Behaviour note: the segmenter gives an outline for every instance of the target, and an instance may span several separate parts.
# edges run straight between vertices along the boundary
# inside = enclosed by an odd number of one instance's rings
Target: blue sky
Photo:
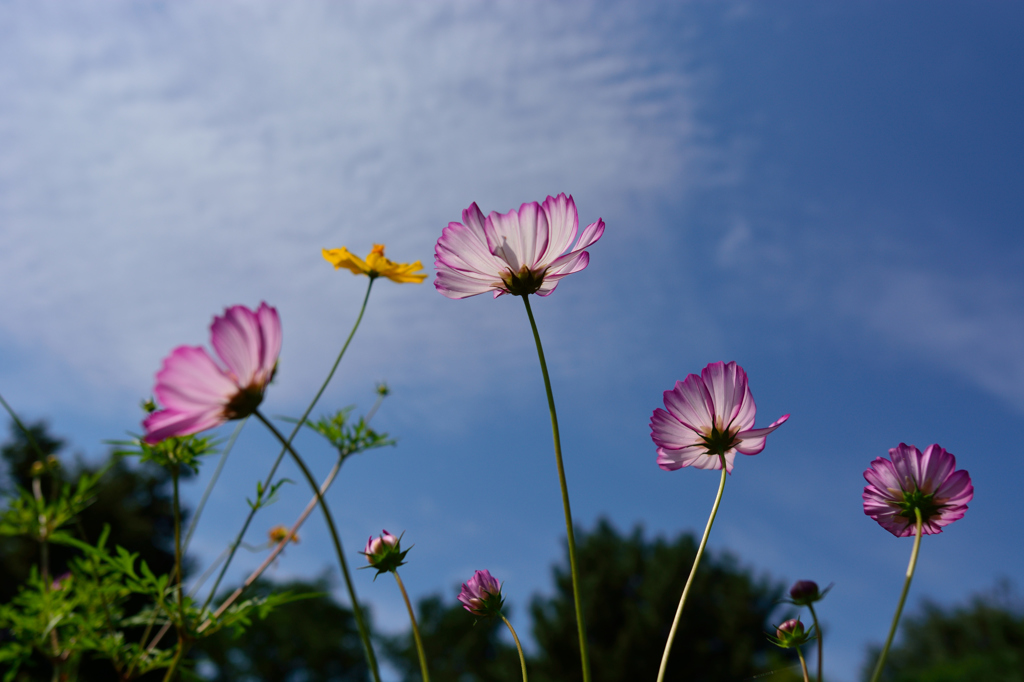
[[[821,615],[830,626],[826,659],[836,679],[853,682],[867,643],[884,638],[910,549],[861,513],[862,470],[901,441],[949,448],[975,480],[976,497],[964,519],[925,542],[911,597],[954,603],[1006,576],[1021,584],[1023,560],[1015,501],[1024,470],[1017,437],[1024,417],[1024,132],[1024,10],[1012,3],[645,3],[353,3],[187,2],[8,2],[0,10],[0,392],[28,418],[45,418],[81,452],[100,457],[103,440],[139,428],[137,407],[163,357],[176,345],[206,343],[210,319],[228,305],[268,302],[280,309],[285,335],[280,371],[264,405],[270,414],[299,414],[348,331],[366,283],[321,261],[320,248],[345,245],[361,254],[382,241],[393,259],[430,261],[439,231],[472,201],[500,212],[560,191],[574,194],[584,225],[602,216],[609,228],[591,251],[591,265],[535,305],[558,399],[574,513],[584,527],[606,514],[623,530],[642,522],[651,534],[702,530],[718,482],[713,472],[657,470],[647,424],[665,389],[714,360],[736,360],[747,369],[762,425],[791,412],[760,456],[738,458],[710,544],[777,578],[837,583]],[[348,463],[329,497],[350,553],[384,527],[416,544],[403,578],[417,596],[448,589],[485,567],[504,581],[520,625],[531,593],[546,591],[564,530],[541,380],[524,311],[516,299],[448,301],[431,287],[378,283],[361,332],[320,407],[370,406],[375,381],[386,379],[394,390],[375,421],[400,444]],[[230,460],[193,547],[201,560],[214,557],[237,529],[256,483],[277,451],[252,424]],[[279,578],[332,570],[331,551],[318,521],[273,569]],[[385,629],[404,627],[400,596],[361,571],[358,588]],[[254,524],[253,538],[297,515],[307,496],[298,485]],[[330,466],[328,450],[309,438],[302,449],[321,471]],[[248,555],[238,561],[238,575],[260,560]]]

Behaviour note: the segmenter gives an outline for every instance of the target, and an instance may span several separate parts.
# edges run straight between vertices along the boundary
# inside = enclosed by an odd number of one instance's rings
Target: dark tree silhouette
[[[362,682],[371,679],[352,611],[341,606],[332,599],[327,581],[275,583],[261,580],[256,582],[246,593],[247,598],[288,591],[296,595],[316,593],[318,596],[278,606],[263,620],[256,619],[241,634],[226,629],[198,642],[195,657],[199,662],[198,670],[204,678],[213,682],[294,682]]]
[[[477,619],[466,611],[459,602],[434,595],[418,601],[417,618],[427,656],[431,682],[522,682],[521,668],[516,647],[501,640],[502,631],[508,631],[499,618]],[[389,657],[402,674],[402,679],[408,682],[419,682],[421,676],[418,657],[411,633],[390,640],[386,646]]]
[[[885,682],[1024,682],[1024,608],[1005,582],[988,594],[975,596],[967,606],[943,607],[926,600],[919,613],[905,617],[901,622],[896,644],[890,650],[881,679]],[[862,679],[869,680],[881,649],[877,645],[869,652],[862,670]]]
[[[648,540],[638,525],[628,537],[619,534],[607,520],[600,520],[593,531],[577,533],[578,562],[580,566],[582,602],[590,645],[592,677],[595,682],[656,678],[662,653],[678,602],[698,545],[693,535],[683,534],[670,541],[660,538]],[[784,669],[773,681],[787,676],[791,661],[767,641],[764,633],[770,628],[769,617],[783,594],[783,585],[765,577],[757,578],[729,553],[706,552],[691,590],[673,648],[665,679],[699,682],[744,680],[771,669]],[[535,637],[539,650],[531,680],[537,682],[582,680],[570,575],[566,560],[553,570],[557,592],[552,598],[535,598],[532,604]]]

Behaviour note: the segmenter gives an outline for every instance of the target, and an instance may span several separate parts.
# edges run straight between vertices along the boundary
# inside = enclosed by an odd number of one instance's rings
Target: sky
[[[1018,442],[1024,419],[1024,43],[1024,8],[1012,3],[484,2],[55,2],[22,0],[0,5],[0,393],[28,420],[44,419],[88,460],[104,456],[104,440],[136,432],[160,362],[175,346],[207,344],[209,322],[228,305],[270,303],[280,311],[285,335],[279,370],[263,404],[266,414],[298,416],[310,399],[355,320],[367,280],[330,268],[319,251],[344,245],[360,254],[384,242],[389,258],[431,265],[434,242],[471,202],[503,212],[563,191],[574,195],[582,225],[603,218],[608,227],[585,269],[533,304],[552,374],[575,522],[586,529],[605,516],[624,532],[641,523],[649,536],[702,531],[719,480],[713,471],[659,471],[647,424],[665,389],[711,362],[735,360],[747,370],[761,426],[791,413],[758,457],[739,457],[708,545],[777,580],[836,583],[819,613],[827,626],[826,672],[838,682],[854,682],[868,645],[885,639],[912,542],[892,537],[861,511],[862,471],[899,442],[947,447],[973,478],[976,496],[963,520],[924,540],[909,603],[960,603],[1004,578],[1022,584],[1024,552],[1015,502],[1024,470]],[[504,582],[515,625],[525,630],[530,596],[551,592],[551,564],[562,557],[564,526],[543,387],[526,315],[515,297],[447,300],[431,286],[377,282],[360,330],[316,413],[372,405],[378,380],[393,390],[373,421],[399,444],[348,461],[328,497],[353,563],[368,536],[386,528],[416,545],[402,574],[414,597],[441,592],[451,600],[474,569],[487,568]],[[199,566],[215,558],[239,528],[250,498],[278,451],[258,424],[246,425],[191,545]],[[315,517],[271,571],[278,578],[336,573],[326,532]],[[405,628],[404,608],[394,586],[359,571],[356,587],[384,631]],[[297,484],[254,521],[250,542],[297,516],[308,496]],[[330,449],[309,435],[298,446],[320,476],[332,465]],[[240,580],[262,557],[243,553],[231,575]],[[196,502],[214,465],[211,461],[185,494]]]

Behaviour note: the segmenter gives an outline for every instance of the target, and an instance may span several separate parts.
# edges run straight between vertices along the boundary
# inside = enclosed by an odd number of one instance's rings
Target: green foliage
[[[905,617],[901,622],[897,643],[890,650],[881,679],[886,682],[1024,682],[1024,609],[1004,583],[989,594],[974,597],[968,605],[945,608],[931,602],[925,602],[919,613]],[[869,679],[881,648],[873,646],[862,669],[863,680]]]
[[[247,682],[255,679],[264,682],[288,682],[294,680],[309,682],[363,682],[370,679],[362,647],[351,611],[338,605],[329,595],[326,581],[311,583],[298,581],[284,584],[258,581],[252,586],[253,600],[275,608],[272,612],[258,612],[235,624],[245,626],[224,629],[197,643],[195,654],[204,678],[213,682]],[[300,602],[288,603],[280,594],[281,590],[304,594]]]
[[[576,534],[583,610],[587,625],[594,682],[656,678],[664,646],[682,590],[696,554],[697,542],[692,535],[681,535],[671,542],[661,538],[647,540],[639,526],[628,536],[620,535],[607,520],[600,520],[594,530]],[[782,594],[783,586],[767,578],[756,578],[729,553],[706,553],[698,570],[675,641],[665,679],[697,682],[743,680],[793,663],[772,648],[766,638],[770,616]],[[554,568],[556,595],[533,600],[534,635],[539,648],[530,676],[531,682],[582,680],[570,575],[567,564]]]
[[[459,602],[445,602],[439,594],[420,600],[417,605],[417,620],[427,656],[431,682],[516,682],[522,680],[520,663],[515,646],[502,640],[502,632],[507,630],[499,618],[479,619],[468,613]],[[420,682],[419,660],[411,634],[390,639],[386,644],[386,651],[406,682]]]
[[[333,416],[323,416],[315,422],[307,420],[305,425],[325,438],[338,452],[339,458],[343,460],[351,455],[382,447],[395,445],[396,441],[388,438],[388,433],[378,433],[369,427],[366,418],[362,417],[354,424],[350,423],[349,417],[354,408],[350,406],[337,411]]]

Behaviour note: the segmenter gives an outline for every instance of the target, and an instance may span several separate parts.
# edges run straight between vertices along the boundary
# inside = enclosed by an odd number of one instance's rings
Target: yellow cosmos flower
[[[412,263],[396,263],[389,260],[384,256],[384,245],[375,244],[365,261],[352,253],[345,247],[334,249],[322,249],[323,257],[333,265],[335,269],[345,268],[357,275],[366,275],[372,278],[382,276],[398,283],[422,283],[427,276],[425,272],[416,272],[424,267],[419,260]]]

